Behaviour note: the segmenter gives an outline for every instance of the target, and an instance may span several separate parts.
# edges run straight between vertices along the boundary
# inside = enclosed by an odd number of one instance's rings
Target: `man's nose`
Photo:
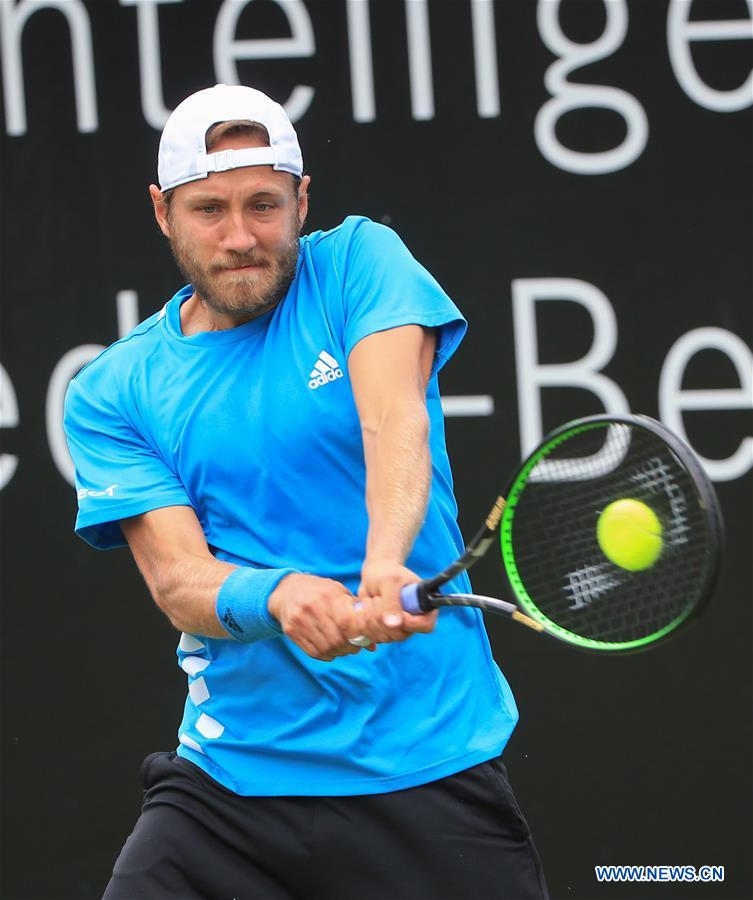
[[[241,211],[228,214],[226,218],[222,246],[225,251],[233,251],[240,254],[245,254],[253,250],[258,243],[251,224]]]

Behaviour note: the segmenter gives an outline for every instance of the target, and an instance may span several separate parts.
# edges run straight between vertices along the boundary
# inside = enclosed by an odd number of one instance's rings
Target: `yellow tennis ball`
[[[639,571],[647,569],[655,563],[661,554],[663,543],[662,534],[663,530],[660,520],[649,506],[637,499],[623,498],[609,504],[600,514],[597,524],[597,540],[602,551],[610,561],[621,568],[631,571]]]

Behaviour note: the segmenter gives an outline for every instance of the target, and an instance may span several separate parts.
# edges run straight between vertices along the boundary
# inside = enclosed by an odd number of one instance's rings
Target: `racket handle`
[[[422,615],[432,610],[423,582],[417,582],[405,586],[401,589],[400,598],[404,611],[414,615]],[[358,636],[348,640],[352,645],[362,647],[370,646],[371,640],[363,636]],[[358,608],[361,606],[360,602],[356,602],[353,607]]]
[[[430,602],[423,582],[417,582],[405,586],[401,589],[400,598],[404,611],[414,615],[422,615],[431,611],[433,607]]]

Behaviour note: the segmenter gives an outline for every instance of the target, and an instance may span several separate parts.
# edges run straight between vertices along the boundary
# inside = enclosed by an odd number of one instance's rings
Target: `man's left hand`
[[[361,584],[358,591],[358,598],[366,615],[365,635],[377,644],[404,640],[416,633],[431,633],[435,628],[438,614],[437,610],[424,615],[411,615],[403,610],[400,600],[400,589],[408,584],[420,581],[419,577],[409,569],[398,563],[390,561],[368,559],[363,563]]]

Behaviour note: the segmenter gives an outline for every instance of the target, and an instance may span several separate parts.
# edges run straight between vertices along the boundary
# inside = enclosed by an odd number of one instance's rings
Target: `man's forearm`
[[[217,597],[221,587],[230,574],[237,566],[218,560],[199,557],[190,557],[178,560],[165,567],[154,585],[150,585],[155,601],[177,629],[188,633],[204,635],[208,637],[225,638],[231,637],[217,619],[216,609]]]
[[[364,632],[362,614],[355,610],[352,593],[343,585],[332,580],[298,572],[291,568],[258,568],[234,565],[212,557],[196,513],[188,506],[159,508],[137,516],[121,520],[120,525],[155,602],[179,631],[215,638],[234,638],[245,644],[285,634],[310,656],[326,661],[359,651],[348,640]]]
[[[403,563],[411,550],[416,536],[424,520],[431,482],[431,461],[428,443],[429,429],[428,415],[423,400],[404,402],[390,409],[373,429],[364,426],[363,435],[367,474],[366,499],[369,521],[367,548],[367,560]]]

